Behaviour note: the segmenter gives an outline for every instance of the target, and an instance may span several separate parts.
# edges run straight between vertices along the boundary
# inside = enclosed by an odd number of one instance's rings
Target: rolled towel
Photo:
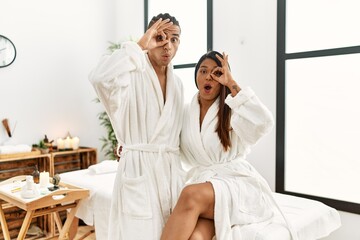
[[[32,151],[32,147],[28,145],[24,144],[20,144],[18,145],[8,145],[0,146],[0,154],[6,154],[23,153],[30,152]]]
[[[88,168],[91,174],[99,174],[112,173],[117,171],[118,163],[118,161],[114,160],[104,160],[99,163],[89,166]]]

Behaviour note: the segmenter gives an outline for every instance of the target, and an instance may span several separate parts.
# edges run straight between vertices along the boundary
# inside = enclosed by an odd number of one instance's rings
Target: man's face
[[[159,67],[166,67],[171,61],[175,55],[178,49],[178,47],[180,43],[180,30],[179,26],[173,25],[172,26],[164,30],[164,32],[166,36],[167,43],[161,46],[152,49],[148,51],[148,54],[149,58],[153,65],[155,65]],[[159,35],[156,37],[156,41],[162,41],[162,37],[163,36]]]

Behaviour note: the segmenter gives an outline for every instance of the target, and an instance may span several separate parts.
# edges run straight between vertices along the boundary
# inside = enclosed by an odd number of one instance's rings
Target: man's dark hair
[[[147,29],[149,29],[155,22],[161,18],[162,20],[169,19],[170,19],[170,23],[171,22],[175,25],[179,27],[181,30],[179,23],[176,18],[172,16],[168,13],[162,13],[158,14],[159,15],[153,17],[149,23]]]

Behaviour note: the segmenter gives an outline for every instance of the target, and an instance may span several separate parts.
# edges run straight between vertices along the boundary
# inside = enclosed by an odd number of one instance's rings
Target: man
[[[109,226],[108,239],[140,240],[149,239],[160,240],[162,229],[176,202],[182,185],[179,152],[179,136],[182,123],[183,97],[183,88],[180,79],[174,75],[171,61],[177,52],[180,41],[180,27],[178,21],[169,14],[160,14],[151,20],[147,30],[138,42],[129,42],[123,43],[121,49],[116,51],[110,56],[105,56],[91,73],[89,78],[93,85],[110,118],[118,141],[122,148],[121,157],[114,187]]]

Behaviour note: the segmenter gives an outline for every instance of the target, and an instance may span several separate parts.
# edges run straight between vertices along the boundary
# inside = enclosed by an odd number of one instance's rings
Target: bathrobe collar
[[[204,147],[203,138],[203,134],[206,133],[206,129],[210,127],[210,125],[214,118],[218,117],[217,116],[219,102],[219,98],[218,97],[212,105],[211,105],[206,114],[203,120],[202,126],[200,132],[200,105],[198,99],[198,95],[196,94],[193,98],[190,107],[190,113],[193,124],[190,125],[192,134],[194,139],[193,143],[196,147],[201,156],[200,156],[202,160],[201,163],[202,164],[210,165],[213,162],[210,157],[207,153],[205,148]]]
[[[167,67],[166,93],[166,100],[164,104],[164,98],[159,80],[155,71],[146,53],[146,59],[148,63],[147,66],[147,70],[150,75],[151,82],[156,92],[157,99],[157,103],[161,113],[159,120],[153,135],[149,143],[156,143],[156,138],[163,128],[167,126],[171,114],[167,114],[173,110],[178,108],[174,105],[179,103],[175,100],[178,99],[178,91],[174,91],[174,85],[175,77],[173,71],[173,66],[171,62]]]

